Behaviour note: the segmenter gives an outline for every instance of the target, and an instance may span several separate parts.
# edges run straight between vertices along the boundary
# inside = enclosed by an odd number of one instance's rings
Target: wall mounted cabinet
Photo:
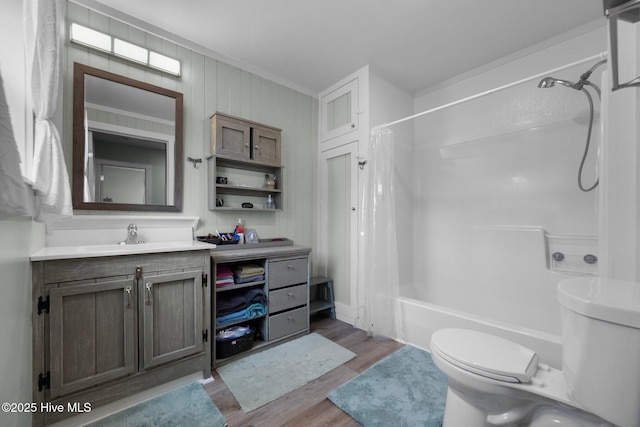
[[[250,202],[253,211],[279,211],[283,209],[284,177],[281,161],[281,130],[276,128],[215,112],[211,117],[211,148],[212,156],[208,158],[208,206],[210,210],[234,211],[248,209],[242,205]],[[266,187],[266,175],[275,179],[275,187]],[[274,205],[268,207],[266,202],[270,194]]]
[[[211,359],[209,342],[210,302],[209,270],[210,266],[209,249],[183,252],[41,261],[33,261],[33,402],[48,402],[55,405],[77,402],[90,403],[93,408],[178,378],[201,371],[205,378],[210,376]],[[66,411],[60,413],[37,412],[34,416],[33,425],[49,424],[74,414]]]
[[[360,125],[358,116],[359,110],[359,94],[358,96],[359,82],[357,77],[353,79],[325,94],[321,94],[320,105],[320,138],[321,150],[327,149],[324,146],[333,147],[332,139],[349,134],[358,130]]]

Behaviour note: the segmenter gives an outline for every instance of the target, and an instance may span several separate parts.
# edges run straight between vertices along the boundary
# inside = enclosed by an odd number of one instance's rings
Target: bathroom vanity
[[[32,256],[33,304],[33,401],[39,405],[45,401],[53,405],[90,404],[92,408],[198,372],[204,378],[210,377],[211,358],[210,331],[210,251],[213,245],[187,240],[177,240],[173,242],[155,242],[131,245],[48,246]],[[46,425],[74,414],[66,410],[62,412],[40,412],[34,415],[34,425]],[[74,240],[72,231],[67,240]]]

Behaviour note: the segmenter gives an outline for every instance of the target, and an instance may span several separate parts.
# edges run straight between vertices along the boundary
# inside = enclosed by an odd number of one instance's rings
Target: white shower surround
[[[583,193],[578,189],[576,175],[586,136],[589,111],[585,95],[565,87],[538,90],[537,81],[531,81],[491,95],[411,121],[413,138],[396,141],[397,184],[396,189],[400,268],[400,304],[402,311],[404,341],[428,349],[431,334],[442,327],[465,327],[497,334],[534,348],[547,363],[560,368],[561,354],[560,306],[556,298],[556,286],[567,274],[551,270],[549,256],[555,237],[560,236],[561,247],[580,258],[587,253],[598,255],[599,207],[598,192]],[[603,30],[595,30],[416,98],[413,109],[418,112],[606,51],[606,39]],[[575,80],[593,64],[585,64],[557,73],[553,77]],[[602,133],[600,106],[598,102],[592,144],[593,154],[599,148]],[[591,155],[585,169],[585,183],[591,183],[600,160]],[[575,248],[571,243],[572,236],[587,236],[586,247]],[[590,79],[601,85],[602,67]]]

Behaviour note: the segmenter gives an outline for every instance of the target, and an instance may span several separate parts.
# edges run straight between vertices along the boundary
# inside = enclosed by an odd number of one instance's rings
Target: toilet
[[[527,426],[534,427],[640,427],[640,283],[600,278],[576,277],[561,281],[558,286],[558,299],[561,304],[563,345],[562,371],[541,363],[535,351],[503,338],[477,331],[462,329],[441,329],[433,334],[430,345],[433,362],[448,376],[448,387],[443,427]]]

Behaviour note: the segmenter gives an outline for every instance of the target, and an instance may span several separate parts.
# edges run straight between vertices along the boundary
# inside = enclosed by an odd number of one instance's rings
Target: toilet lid
[[[430,348],[451,363],[462,369],[500,381],[528,383],[537,370],[538,357],[535,352],[523,346],[502,338],[481,332],[463,329],[442,329],[433,334]]]

